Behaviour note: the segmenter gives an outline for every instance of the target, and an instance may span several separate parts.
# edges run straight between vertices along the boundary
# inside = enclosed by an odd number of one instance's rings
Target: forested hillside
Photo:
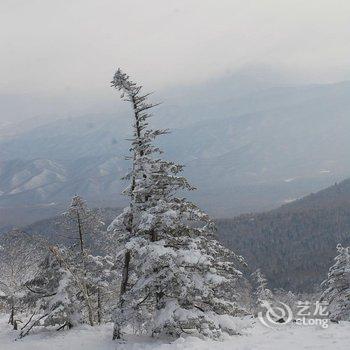
[[[326,189],[267,213],[242,215],[233,219],[219,220],[218,223],[220,239],[229,247],[234,249],[245,257],[252,270],[260,266],[273,287],[280,287],[293,290],[311,290],[319,285],[321,281],[325,279],[328,270],[336,251],[336,244],[341,243],[346,246],[350,244],[350,179]]]
[[[217,219],[219,240],[245,258],[251,271],[260,267],[268,278],[271,287],[297,291],[312,290],[318,287],[320,283],[325,277],[336,251],[336,246],[339,242],[345,245],[350,245],[350,179],[341,183],[269,212],[256,214],[245,214],[232,219]],[[43,235],[53,241],[59,242],[65,239],[65,228],[59,216],[37,222],[24,228],[26,232]],[[110,208],[98,209],[106,226],[109,225],[115,215],[120,213],[120,209]]]

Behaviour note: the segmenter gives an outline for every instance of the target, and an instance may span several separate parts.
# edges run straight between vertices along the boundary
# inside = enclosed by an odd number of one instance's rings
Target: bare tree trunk
[[[82,261],[83,265],[85,265],[84,252],[85,254],[84,246],[83,233],[81,221],[80,216],[78,210],[77,212],[77,216],[78,230],[79,236],[80,246],[82,257]],[[85,269],[85,266],[84,267]]]
[[[97,292],[97,321],[99,325],[102,323],[102,303],[101,292],[100,287],[98,287]]]
[[[91,305],[88,305],[88,312],[89,322],[91,326],[94,326],[93,315],[93,314],[92,310]]]
[[[29,334],[30,330],[35,326],[38,324],[39,324],[40,320],[44,319],[44,318],[49,316],[50,313],[46,313],[33,322],[30,323],[30,322],[25,325],[30,327],[27,328],[29,329],[25,329],[25,327],[23,327],[21,332],[19,338],[22,338]]]
[[[151,233],[151,242],[156,242],[158,240],[158,236],[156,231],[154,230],[152,230]]]
[[[26,326],[27,328],[27,326],[32,320],[35,315],[35,312],[34,312],[29,319],[26,324],[23,325],[21,329],[22,331]]]
[[[124,299],[123,296],[126,292],[129,278],[129,274],[131,257],[131,253],[129,250],[125,252],[124,258],[124,262],[122,278],[120,292],[120,296],[119,307],[122,308],[124,303]],[[135,122],[136,130],[136,135],[139,140],[138,142],[141,147],[141,139],[140,141],[141,136],[140,117],[138,107],[138,103],[136,99],[137,93],[131,96],[131,101],[133,106]],[[135,183],[135,174],[134,174],[131,181],[131,205],[130,203],[132,213],[131,216],[129,231],[131,235],[133,231],[133,206]],[[113,335],[113,339],[121,339],[121,329],[120,325],[115,322],[114,326]],[[143,156],[145,154],[141,148],[140,152],[140,156]],[[134,153],[134,163],[135,161],[136,153]]]
[[[127,286],[129,278],[129,271],[131,256],[131,252],[129,251],[128,250],[125,254],[123,271],[121,288],[120,297],[121,301],[123,296],[126,291]]]
[[[122,308],[124,303],[124,299],[123,296],[126,291],[129,278],[129,273],[131,256],[131,252],[129,250],[125,252],[124,259],[124,263],[122,277],[119,300],[119,307]],[[133,231],[133,198],[134,194],[133,194],[135,187],[135,175],[133,175],[131,182],[131,205],[130,203],[131,209],[131,217],[129,225],[129,231],[131,235]],[[136,129],[137,133],[137,137],[140,138],[141,132],[139,124],[139,115],[138,115],[136,102],[133,96],[132,100],[134,112]],[[121,339],[121,326],[115,321],[113,332],[113,340],[117,339]],[[134,162],[136,155],[134,152]],[[141,150],[141,156],[143,153]]]
[[[11,309],[10,315],[8,323],[12,325],[13,325],[13,321],[14,317],[13,313],[13,309]]]
[[[129,276],[129,271],[131,256],[131,252],[127,251],[125,254],[124,260],[124,264],[122,278],[120,294],[120,298],[119,307],[122,308],[124,303],[124,300],[123,295],[125,294],[127,287]],[[121,339],[121,329],[120,325],[116,322],[114,326],[113,335],[113,340],[117,339]]]
[[[121,339],[121,329],[119,325],[120,324],[115,323],[114,326],[113,331],[113,335],[112,339],[114,340],[119,339]]]
[[[122,277],[120,293],[119,300],[119,307],[122,308],[124,303],[124,299],[123,297],[126,291],[129,277],[129,270],[131,257],[131,253],[130,251],[126,251],[124,258],[124,263]],[[114,324],[113,335],[112,339],[114,340],[117,339],[121,339],[121,325],[116,322]]]
[[[12,296],[11,301],[11,310],[9,319],[8,323],[12,325],[14,325],[15,308],[14,305],[14,299]]]
[[[86,275],[85,253],[84,239],[83,234],[83,230],[81,220],[79,213],[79,211],[77,211],[77,218],[78,228],[80,247],[81,253],[81,257],[83,268],[83,273],[84,275],[82,283],[85,290],[85,291],[84,295],[88,310],[88,314],[89,322],[91,326],[94,326],[93,315],[93,309],[91,304],[91,300],[88,293],[88,290],[85,279]]]

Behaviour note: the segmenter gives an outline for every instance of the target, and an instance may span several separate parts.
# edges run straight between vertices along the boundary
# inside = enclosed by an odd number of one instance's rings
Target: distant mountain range
[[[157,109],[154,121],[157,126],[173,128],[172,134],[159,141],[166,152],[165,156],[186,164],[185,173],[199,190],[189,196],[216,217],[230,217],[245,212],[267,210],[289,202],[350,176],[350,139],[347,134],[350,129],[350,83],[288,87],[271,87],[271,83],[248,83],[242,78],[231,77],[191,90],[184,90]],[[127,139],[130,134],[130,115],[125,105],[113,114],[93,115],[56,120],[48,123],[17,128],[0,136],[0,227],[26,224],[55,214],[67,205],[70,197],[77,193],[83,196],[94,206],[122,206],[123,202],[121,177],[125,174],[129,165],[124,156],[128,151]]]

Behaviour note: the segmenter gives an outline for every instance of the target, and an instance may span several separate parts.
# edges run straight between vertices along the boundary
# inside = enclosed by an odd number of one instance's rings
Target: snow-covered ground
[[[338,350],[349,349],[350,339],[350,322],[345,322],[338,325],[334,324],[325,329],[319,327],[299,326],[294,324],[282,326],[278,329],[268,329],[256,322],[253,326],[241,331],[243,335],[232,337],[222,342],[203,341],[192,337],[178,340],[172,343],[144,338],[135,338],[124,344],[111,341],[112,325],[105,325],[92,328],[88,326],[81,327],[68,331],[44,331],[36,332],[21,340],[15,340],[18,333],[14,331],[7,325],[5,317],[0,316],[0,350],[122,350],[223,350],[298,350],[303,349],[314,350]]]

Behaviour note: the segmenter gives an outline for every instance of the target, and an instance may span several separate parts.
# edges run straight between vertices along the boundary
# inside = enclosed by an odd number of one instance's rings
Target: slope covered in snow
[[[242,335],[229,338],[221,342],[206,341],[191,337],[179,339],[171,343],[165,340],[158,340],[142,337],[133,338],[124,343],[117,343],[111,340],[112,324],[93,327],[83,326],[67,331],[51,331],[47,330],[30,335],[21,340],[15,340],[18,333],[11,330],[5,317],[0,316],[0,338],[1,350],[109,350],[225,350],[311,350],[346,350],[350,341],[350,323],[331,324],[327,329],[309,326],[286,325],[276,329],[269,329],[256,322],[251,326],[241,330]]]

